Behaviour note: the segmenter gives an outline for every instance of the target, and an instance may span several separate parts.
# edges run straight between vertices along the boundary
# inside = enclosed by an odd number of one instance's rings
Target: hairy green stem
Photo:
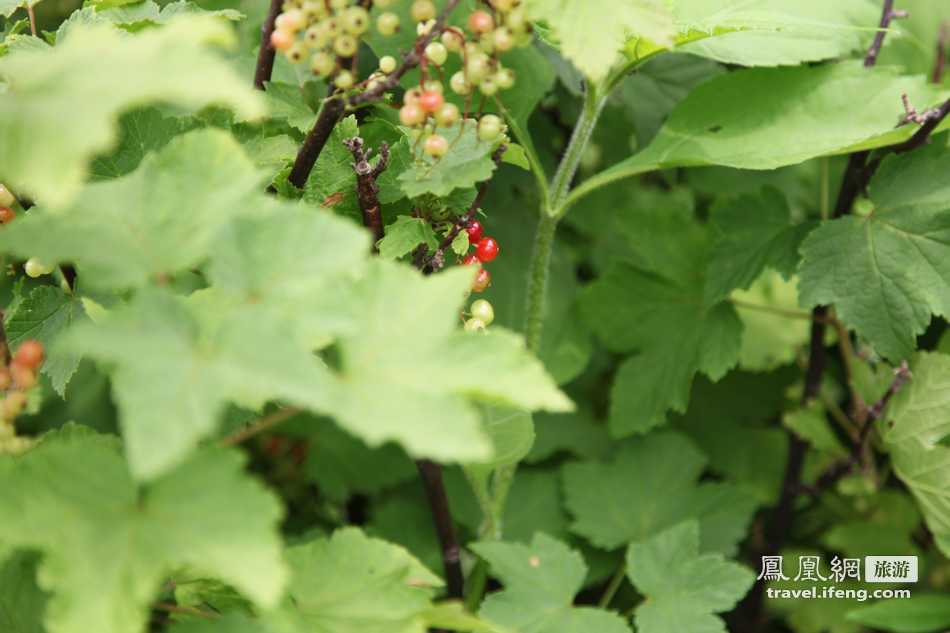
[[[550,263],[554,240],[559,219],[542,212],[537,227],[532,255],[530,260],[525,319],[525,336],[528,349],[536,354],[540,351],[543,328]]]

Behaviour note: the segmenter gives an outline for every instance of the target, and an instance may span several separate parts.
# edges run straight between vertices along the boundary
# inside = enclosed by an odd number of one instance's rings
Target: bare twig
[[[379,176],[387,167],[389,160],[389,147],[385,142],[380,145],[379,152],[380,156],[375,168],[368,162],[372,149],[366,149],[364,141],[361,137],[354,137],[343,142],[354,156],[353,168],[357,176],[357,195],[362,214],[364,224],[372,233],[374,237],[374,251],[377,251],[376,243],[384,237],[384,229],[380,205],[378,197],[379,189],[376,181]]]
[[[858,434],[847,457],[837,461],[830,466],[808,487],[803,486],[802,490],[812,495],[817,495],[828,489],[860,465],[866,448],[868,438],[875,422],[880,419],[888,403],[912,377],[908,364],[905,360],[894,372],[894,378],[883,396],[867,410],[867,419],[863,421]]]
[[[941,23],[936,45],[936,55],[931,79],[933,83],[940,84],[942,80],[947,58],[947,47],[950,42],[950,21]]]
[[[225,446],[234,446],[242,443],[247,440],[268,430],[280,423],[300,413],[300,409],[293,407],[288,407],[276,411],[268,415],[262,417],[239,430],[221,439],[220,445]]]
[[[872,43],[865,57],[864,66],[869,68],[875,65],[886,35],[887,30],[894,19],[906,18],[909,15],[907,11],[895,10],[893,9],[894,0],[884,0],[884,4],[878,30]]]
[[[263,90],[266,82],[270,81],[274,64],[276,52],[271,43],[271,38],[275,28],[275,20],[281,11],[283,0],[271,0],[270,6],[261,30],[262,36],[255,72],[254,85],[258,90]]]
[[[950,113],[950,98],[939,107],[924,114],[925,121],[913,136],[906,141],[893,147],[893,151],[899,154],[914,150],[922,146],[927,143],[931,134]]]

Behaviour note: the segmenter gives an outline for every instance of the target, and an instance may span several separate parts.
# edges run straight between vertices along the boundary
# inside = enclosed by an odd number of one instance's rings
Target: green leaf
[[[353,331],[340,338],[341,378],[333,412],[342,426],[374,446],[391,439],[401,442],[411,455],[449,461],[476,462],[491,458],[491,445],[481,426],[480,417],[470,400],[525,409],[570,410],[571,404],[525,348],[522,338],[497,327],[483,335],[460,332],[457,325],[460,306],[470,286],[473,271],[461,266],[427,278],[407,267],[381,260],[370,264],[367,276],[351,289],[351,305],[360,307],[354,316]]]
[[[266,87],[266,93],[270,107],[270,116],[275,119],[284,120],[292,127],[303,133],[307,133],[313,125],[316,115],[305,102],[302,90],[299,86],[278,82],[267,82]]]
[[[641,542],[687,519],[695,518],[700,522],[703,540],[702,551],[734,552],[756,505],[751,497],[730,484],[696,483],[705,465],[705,458],[688,439],[678,433],[656,432],[628,442],[611,461],[570,463],[563,467],[565,504],[575,519],[570,529],[602,549],[613,549],[631,542]]]
[[[39,558],[35,553],[15,552],[4,560],[4,552],[0,551],[0,586],[4,587],[0,595],[0,627],[5,631],[11,633],[47,633],[43,623],[43,616],[49,595],[39,587],[36,578],[36,570]]]
[[[0,538],[6,546],[39,550],[42,554],[38,577],[51,596],[44,620],[49,633],[124,633],[145,629],[148,605],[156,598],[170,568],[195,565],[213,576],[230,583],[263,608],[276,606],[288,576],[281,557],[277,526],[281,513],[277,499],[243,474],[244,460],[237,452],[217,449],[205,450],[146,488],[137,488],[112,438],[96,435],[76,427],[70,427],[47,437],[36,447],[22,456],[0,458],[0,509],[6,518],[0,526]]]
[[[255,210],[257,216],[239,218],[220,231],[211,248],[212,257],[207,274],[215,289],[232,300],[256,311],[262,320],[280,324],[307,348],[322,347],[338,332],[349,327],[348,313],[336,306],[337,285],[350,283],[363,269],[370,244],[369,237],[365,231],[323,209],[313,209],[301,204],[277,204],[264,200]]]
[[[705,295],[707,303],[726,297],[734,289],[748,289],[766,268],[779,272],[787,281],[798,267],[799,257],[798,251],[802,240],[815,227],[813,222],[792,224],[789,209],[784,196],[775,188],[764,188],[760,195],[745,195],[735,198],[727,198],[714,205],[710,213],[710,221],[713,237]]]
[[[324,364],[288,339],[279,322],[264,322],[252,311],[235,311],[232,302],[222,301],[211,292],[197,293],[188,302],[158,290],[140,292],[132,302],[111,312],[100,324],[82,324],[61,340],[64,350],[82,353],[112,366],[113,391],[120,413],[130,470],[137,479],[153,479],[182,461],[202,439],[214,433],[226,404],[233,401],[254,409],[269,400],[282,398],[299,406],[325,409],[331,377]]]
[[[345,118],[335,126],[304,187],[304,201],[329,208],[338,214],[351,216],[355,219],[359,217],[359,208],[356,196],[356,175],[354,170],[352,153],[344,146],[344,141],[359,135],[356,117],[351,115]]]
[[[668,529],[644,542],[631,544],[627,550],[626,561],[630,580],[645,597],[645,601],[635,611],[636,630],[642,633],[678,633],[683,631],[726,632],[725,623],[715,614],[731,610],[755,582],[755,575],[749,570],[733,562],[725,561],[722,555],[713,553],[700,554],[700,525],[695,521],[688,521]]]
[[[913,352],[917,335],[924,331],[933,314],[948,314],[946,296],[950,272],[943,263],[947,251],[941,237],[950,227],[950,216],[943,214],[936,215],[911,208],[863,217],[846,217],[827,223],[814,232],[803,244],[802,288],[801,301],[805,307],[834,302],[838,318],[869,341],[880,354],[891,360],[906,358]]]
[[[661,207],[635,212],[645,229],[631,237],[636,262],[615,264],[583,292],[581,306],[588,323],[609,349],[617,351],[640,351],[621,365],[612,386],[610,424],[611,433],[618,437],[648,430],[664,423],[669,409],[682,412],[686,408],[691,382],[698,371],[716,380],[735,364],[739,353],[741,325],[733,307],[727,303],[707,305],[704,300],[707,241],[706,232],[692,220],[690,208],[679,208],[671,213]]]
[[[255,211],[252,200],[267,201],[259,191],[265,179],[231,136],[224,132],[210,129],[196,131],[174,139],[161,151],[148,157],[133,173],[118,179],[88,185],[71,205],[58,212],[46,209],[32,211],[0,234],[0,250],[26,257],[38,257],[48,263],[75,262],[84,285],[107,289],[139,287],[166,276],[190,269],[204,261],[216,233],[233,217]]]
[[[18,9],[27,6],[34,6],[41,0],[0,0],[0,13],[3,17],[8,18]]]
[[[944,595],[932,594],[930,595],[915,595],[905,600],[882,600],[872,605],[856,609],[848,614],[847,619],[875,629],[897,633],[929,633],[947,628],[950,624],[950,597]]]
[[[818,156],[838,154],[895,143],[907,138],[915,131],[912,125],[894,129],[903,112],[900,96],[904,92],[917,107],[928,107],[941,99],[941,93],[918,77],[905,77],[888,68],[866,69],[856,61],[835,64],[789,68],[756,68],[727,73],[697,87],[675,109],[652,143],[641,152],[590,178],[575,191],[575,197],[615,180],[658,169],[682,166],[723,165],[745,169],[771,169],[800,162]]]
[[[771,370],[793,362],[798,352],[810,340],[810,324],[806,314],[798,308],[797,279],[783,280],[777,272],[768,271],[753,283],[748,291],[735,290],[731,296],[742,324],[742,343],[739,355],[739,366],[744,369],[755,371]]]
[[[489,472],[496,467],[519,463],[530,451],[535,438],[534,425],[531,414],[525,411],[508,407],[489,406],[483,408],[482,417],[484,428],[494,447],[493,456],[490,462],[478,464],[479,469],[484,469]]]
[[[447,196],[457,189],[469,188],[480,182],[490,179],[496,167],[491,157],[494,147],[491,143],[479,141],[475,124],[463,122],[450,128],[440,128],[435,131],[442,135],[449,141],[450,151],[439,159],[434,159],[416,150],[416,156],[410,168],[399,175],[398,179],[406,196],[412,199],[427,193],[440,197]]]
[[[42,372],[49,377],[54,388],[61,396],[65,395],[66,386],[76,371],[80,360],[77,355],[58,350],[54,344],[61,334],[75,322],[87,321],[87,317],[80,298],[53,286],[40,286],[35,288],[4,315],[7,341],[14,352],[24,340],[33,339],[39,340],[48,351],[47,357],[42,367]]]
[[[302,630],[332,633],[421,633],[426,630],[426,612],[430,608],[433,591],[444,583],[402,547],[366,536],[357,528],[345,528],[335,532],[332,536],[291,548],[288,557],[292,570],[287,609],[293,609]]]
[[[799,0],[791,4],[780,0],[681,0],[675,3],[674,10],[678,32],[676,50],[726,63],[747,66],[791,65],[841,57],[866,46],[870,36],[869,30],[877,25],[880,15],[879,4],[869,0],[841,0],[832,3],[821,0]]]
[[[100,155],[91,162],[89,175],[91,180],[105,180],[121,177],[135,170],[147,154],[161,150],[174,137],[190,129],[194,124],[192,120],[167,115],[156,106],[134,110],[123,114],[119,122],[119,142],[106,154]]]
[[[46,51],[19,51],[0,58],[0,75],[8,79],[7,91],[0,105],[0,157],[7,184],[28,193],[43,204],[63,207],[75,197],[87,172],[90,158],[111,146],[117,139],[116,116],[125,110],[157,100],[193,109],[212,104],[231,106],[244,117],[260,117],[264,112],[263,102],[246,81],[239,79],[208,45],[233,43],[230,28],[212,17],[189,16],[174,20],[162,29],[149,29],[130,37],[102,24],[76,28],[65,43]]]
[[[885,442],[891,454],[894,471],[915,497],[923,513],[928,527],[935,537],[938,546],[944,554],[950,554],[950,466],[950,449],[946,444],[950,429],[950,356],[933,353],[920,353],[912,364],[913,378],[895,397],[889,411],[890,422],[882,431]]]
[[[594,83],[605,76],[618,59],[626,41],[633,34],[657,45],[666,46],[672,45],[674,32],[673,17],[666,3],[660,0],[598,0],[594,3],[577,0],[528,0],[526,6],[532,19],[545,21],[553,30],[563,54]]]
[[[378,244],[380,256],[386,259],[398,259],[412,252],[420,245],[425,245],[431,250],[437,249],[440,244],[432,227],[426,219],[402,215],[397,217],[396,221],[385,228],[385,236]]]
[[[915,151],[903,154],[893,154],[886,156],[869,184],[870,197],[878,208],[885,211],[896,208],[911,206],[936,212],[950,208],[950,185],[942,177],[950,167],[950,135],[944,134],[935,138],[927,145]]]
[[[503,591],[490,594],[485,600],[479,613],[485,620],[525,633],[573,633],[583,631],[596,631],[600,633],[629,633],[629,627],[616,613],[591,607],[573,607],[574,596],[582,587],[587,570],[581,555],[560,542],[542,533],[537,533],[529,545],[495,542],[475,543],[471,548],[491,566],[492,575],[500,579],[505,586]]]

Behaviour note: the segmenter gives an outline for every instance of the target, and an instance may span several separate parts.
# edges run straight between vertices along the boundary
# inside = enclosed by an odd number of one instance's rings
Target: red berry
[[[478,293],[482,292],[488,288],[491,284],[491,275],[486,269],[482,268],[476,276],[472,286],[472,291]]]
[[[483,226],[476,220],[471,220],[465,229],[468,234],[469,240],[469,244],[476,244],[482,239],[483,233]]]
[[[499,252],[499,246],[495,239],[491,237],[483,237],[476,245],[476,249],[475,253],[479,260],[484,263],[490,262],[496,258]]]
[[[15,219],[16,215],[12,208],[0,206],[0,224],[5,224],[10,222]]]
[[[479,10],[471,13],[468,19],[468,26],[471,31],[475,33],[486,33],[490,31],[494,28],[494,19],[488,12]]]
[[[29,369],[35,370],[42,364],[44,357],[44,346],[38,341],[31,339],[22,343],[17,350],[14,356],[13,363]]]
[[[468,254],[462,261],[462,265],[475,265],[481,263],[477,256],[474,254]]]
[[[10,373],[15,387],[20,390],[27,390],[36,385],[37,379],[34,369],[18,364],[14,362],[10,367]]]
[[[441,109],[445,102],[443,96],[440,92],[432,90],[424,91],[419,98],[419,104],[422,109],[429,113],[434,113]]]

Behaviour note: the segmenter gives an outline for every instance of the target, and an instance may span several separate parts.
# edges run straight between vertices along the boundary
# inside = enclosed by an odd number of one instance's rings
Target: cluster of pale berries
[[[37,385],[37,374],[43,362],[45,353],[43,345],[38,341],[30,339],[20,344],[8,365],[0,365],[0,391],[5,394],[0,405],[0,453],[19,453],[31,446],[31,439],[24,437],[16,436],[13,420],[25,409],[27,402],[27,391]]]

